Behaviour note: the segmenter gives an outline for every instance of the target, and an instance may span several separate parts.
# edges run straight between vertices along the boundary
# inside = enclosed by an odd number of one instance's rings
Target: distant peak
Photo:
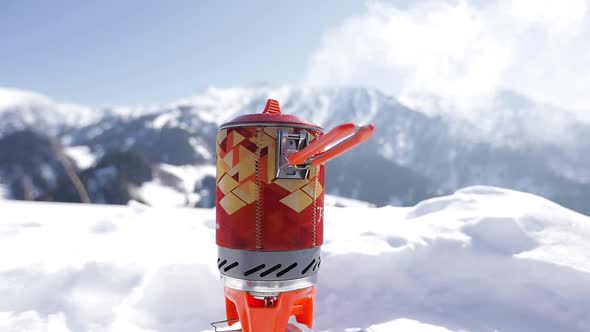
[[[20,89],[4,87],[0,87],[0,109],[17,106],[25,104],[32,104],[30,103],[41,104],[49,103],[53,102],[52,99],[45,95],[35,92]]]

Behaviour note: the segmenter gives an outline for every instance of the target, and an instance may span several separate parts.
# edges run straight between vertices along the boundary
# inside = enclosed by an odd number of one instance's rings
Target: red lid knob
[[[264,110],[263,113],[272,114],[281,114],[281,110],[278,101],[273,99],[268,99]]]

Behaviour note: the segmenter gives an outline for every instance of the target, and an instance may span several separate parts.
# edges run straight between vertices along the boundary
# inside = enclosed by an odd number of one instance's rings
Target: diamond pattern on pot
[[[240,127],[220,130],[217,136],[217,186],[221,192],[220,205],[227,214],[231,215],[248,205],[255,203],[258,197],[257,177],[255,172],[259,171],[259,179],[264,191],[270,190],[277,193],[277,203],[286,206],[299,213],[311,205],[316,198],[322,193],[323,189],[319,183],[315,184],[319,166],[313,166],[308,179],[276,179],[276,143],[277,131],[286,128],[270,127],[265,127],[259,130],[255,127]],[[310,134],[311,139],[315,138]]]
[[[229,193],[223,197],[220,201],[220,204],[227,213],[231,215],[246,205],[246,203],[241,200],[235,195],[233,193]]]
[[[301,190],[297,190],[279,201],[297,212],[300,212],[313,203],[312,198]]]

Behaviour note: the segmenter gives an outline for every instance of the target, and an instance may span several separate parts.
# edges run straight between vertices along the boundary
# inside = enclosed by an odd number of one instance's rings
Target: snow
[[[206,165],[194,166],[190,165],[178,166],[167,164],[161,163],[163,164],[158,165],[165,171],[172,174],[181,179],[185,186],[185,189],[190,192],[194,189],[195,183],[200,181],[207,176],[216,177],[216,166],[212,165]]]
[[[207,192],[200,190],[198,192],[195,188],[200,187],[206,177],[215,178],[216,170],[215,166],[211,165],[204,165],[194,166],[190,165],[178,166],[163,163],[158,165],[162,171],[168,173],[177,178],[179,182],[174,189],[170,188],[167,190],[174,190],[178,193],[182,194],[184,198],[184,205],[176,204],[172,206],[196,206],[197,203],[209,204],[208,206],[212,206],[214,203],[214,198],[209,197]],[[142,197],[147,201],[152,202],[158,199],[158,193],[154,191],[154,195],[147,191],[142,191]],[[162,202],[158,202],[159,206],[166,206]]]
[[[390,322],[374,325],[369,328],[368,331],[373,332],[382,332],[401,331],[424,332],[451,332],[450,330],[437,326],[418,322],[418,321],[406,319],[397,319]]]
[[[162,128],[171,122],[172,122],[178,117],[179,113],[178,111],[175,111],[171,112],[167,112],[157,116],[153,121],[152,126],[152,128],[156,129],[160,129]]]
[[[325,206],[346,207],[375,207],[375,204],[365,201],[348,198],[327,194],[324,197],[324,202]]]
[[[230,119],[243,112],[243,108],[264,92],[259,90],[267,91],[269,89],[245,88],[227,88],[223,89],[214,87],[209,87],[203,92],[198,93],[188,98],[180,99],[171,103],[169,107],[177,107],[186,105],[190,105],[199,110],[200,116],[206,121],[220,124]]]
[[[0,110],[19,106],[23,104],[40,103],[50,103],[51,99],[48,97],[38,93],[34,92],[11,88],[0,87]]]
[[[315,312],[316,322],[315,331],[494,332],[590,331],[590,279],[590,219],[534,195],[490,187],[469,187],[449,196],[431,199],[410,208],[326,207],[325,239]],[[211,330],[209,323],[223,318],[223,293],[216,266],[215,214],[213,209],[164,208],[141,206],[110,206],[52,203],[0,201],[0,331],[130,331],[135,332],[158,331],[182,332]]]
[[[189,143],[195,152],[196,152],[200,155],[206,160],[210,160],[211,161],[213,160],[213,156],[211,152],[204,146],[202,145],[204,144],[194,137],[190,137],[189,139]]]
[[[86,169],[91,167],[95,165],[97,160],[97,157],[91,150],[88,146],[73,146],[71,147],[65,147],[64,149],[67,156],[73,159],[79,169]]]
[[[181,192],[165,185],[156,179],[155,181],[144,182],[138,190],[139,194],[143,201],[150,206],[159,207],[180,207],[187,206],[189,202],[189,198],[188,196],[190,192]]]
[[[55,134],[61,126],[70,126],[76,128],[82,127],[98,121],[105,113],[90,108],[66,102],[55,101],[47,96],[34,92],[23,90],[10,88],[0,87],[0,116],[7,116],[8,122],[16,121],[8,124],[21,128],[34,128],[46,134]],[[2,128],[0,128],[0,134],[2,134]],[[6,124],[2,123],[2,127]]]

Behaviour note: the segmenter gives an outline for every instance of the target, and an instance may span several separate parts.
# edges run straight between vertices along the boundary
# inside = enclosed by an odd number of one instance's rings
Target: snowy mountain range
[[[9,89],[0,89],[0,155],[13,157],[0,159],[0,186],[7,188],[9,197],[24,199],[22,187],[29,187],[33,197],[40,200],[79,201],[76,194],[53,155],[35,150],[55,149],[56,141],[78,168],[78,174],[88,189],[92,201],[102,203],[126,203],[132,200],[153,204],[163,200],[178,205],[211,206],[214,183],[214,138],[218,125],[242,114],[261,112],[268,97],[279,99],[284,113],[295,114],[329,129],[343,122],[375,123],[378,129],[370,142],[327,165],[327,192],[383,205],[411,205],[429,197],[445,194],[468,185],[493,185],[535,193],[583,213],[590,213],[586,198],[590,193],[590,154],[586,153],[590,139],[590,126],[553,107],[537,104],[523,96],[508,92],[499,93],[493,100],[494,111],[467,118],[445,113],[427,113],[418,108],[410,108],[391,96],[374,89],[359,87],[320,89],[260,86],[248,88],[211,88],[187,98],[164,105],[117,107],[98,109],[57,102],[39,94]],[[28,139],[39,143],[21,146]]]
[[[590,219],[534,195],[490,187],[469,187],[448,196],[431,199],[409,208],[327,207],[325,214],[325,235],[316,298],[314,331],[339,332],[590,332],[590,244]],[[215,209],[156,208],[134,203],[129,206],[115,206],[30,202],[0,201],[0,331],[19,332],[120,332],[183,332],[212,331],[210,323],[224,318],[223,288],[216,263]]]

